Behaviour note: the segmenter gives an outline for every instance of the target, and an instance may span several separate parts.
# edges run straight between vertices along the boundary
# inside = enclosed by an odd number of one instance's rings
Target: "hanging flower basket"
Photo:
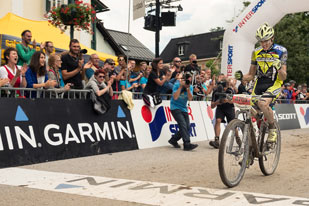
[[[91,5],[87,3],[83,3],[83,1],[75,1],[75,3],[67,5],[62,5],[59,7],[53,7],[45,16],[48,20],[48,22],[54,26],[59,28],[63,32],[66,30],[68,25],[73,25],[76,30],[81,31],[79,30],[84,30],[92,34],[93,32],[91,28],[91,24],[96,21],[96,13],[94,9]]]

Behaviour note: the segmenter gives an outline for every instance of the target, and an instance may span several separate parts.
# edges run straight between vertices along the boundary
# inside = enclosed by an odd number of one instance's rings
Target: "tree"
[[[301,13],[289,14],[284,17],[275,27],[275,42],[287,48],[288,52],[288,59],[287,66],[288,80],[294,79],[298,83],[305,83],[309,84],[309,71],[308,73],[309,62],[309,12],[303,12]]]

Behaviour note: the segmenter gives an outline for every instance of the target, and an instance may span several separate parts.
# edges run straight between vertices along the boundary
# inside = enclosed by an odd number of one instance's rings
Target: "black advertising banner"
[[[278,121],[281,130],[298,129],[300,128],[300,126],[294,104],[276,104],[275,107],[275,111]]]
[[[18,99],[0,98],[0,167],[16,166],[78,157],[131,150],[138,149],[135,133],[130,112],[123,101],[117,100],[113,100],[111,109],[104,115],[99,115],[94,112],[91,100],[81,100],[37,99],[33,100],[27,99]]]

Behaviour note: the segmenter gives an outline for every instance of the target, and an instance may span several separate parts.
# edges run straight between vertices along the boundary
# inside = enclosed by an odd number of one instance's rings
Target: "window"
[[[224,41],[220,40],[220,48],[219,46],[220,50],[222,50],[223,44],[223,42]]]
[[[184,54],[184,45],[179,45],[178,48],[178,54],[179,56],[183,56]]]
[[[63,4],[68,4],[68,0],[46,0],[46,12],[47,12],[53,7],[58,7]]]

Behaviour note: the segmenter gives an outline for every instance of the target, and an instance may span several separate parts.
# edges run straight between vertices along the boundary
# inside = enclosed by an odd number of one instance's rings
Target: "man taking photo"
[[[173,88],[172,98],[170,102],[170,106],[171,112],[179,127],[179,129],[171,138],[168,142],[173,146],[176,148],[180,148],[179,144],[177,143],[182,137],[183,141],[183,148],[185,151],[189,151],[194,149],[199,145],[195,144],[191,144],[190,141],[190,123],[187,106],[187,100],[191,101],[193,97],[193,87],[191,84],[192,78],[191,76],[188,72],[183,79],[179,79],[175,84]]]

